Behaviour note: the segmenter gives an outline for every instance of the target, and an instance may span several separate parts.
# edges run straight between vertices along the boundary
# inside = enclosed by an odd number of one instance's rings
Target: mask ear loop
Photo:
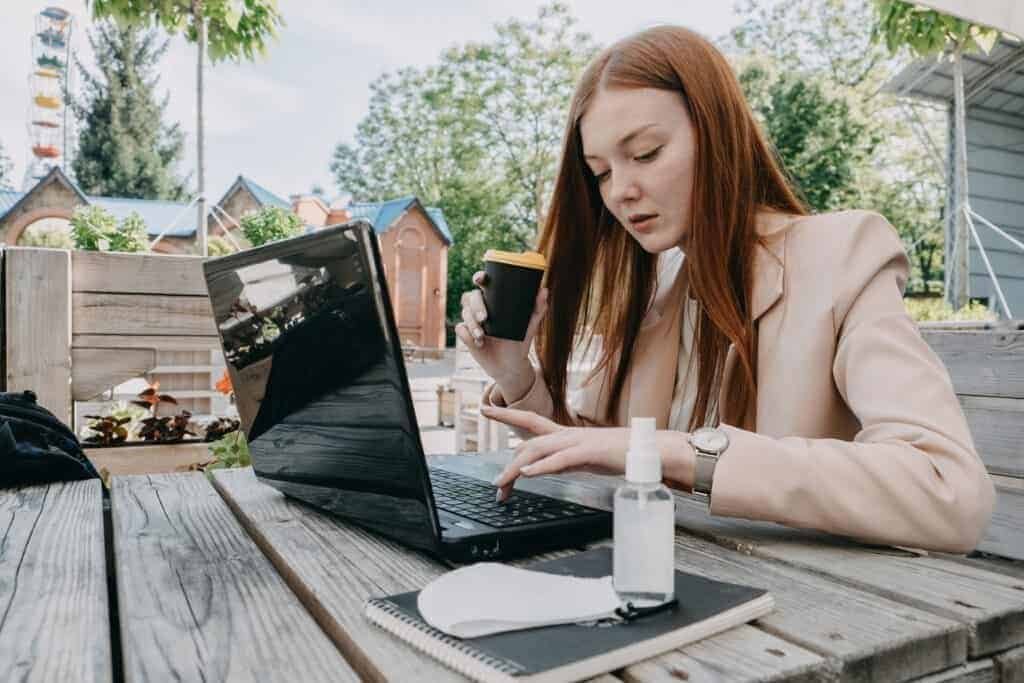
[[[641,608],[635,607],[632,602],[628,602],[622,607],[616,609],[615,614],[625,622],[631,622],[641,618],[655,614],[672,610],[678,606],[678,598],[673,598],[672,600],[651,607]]]

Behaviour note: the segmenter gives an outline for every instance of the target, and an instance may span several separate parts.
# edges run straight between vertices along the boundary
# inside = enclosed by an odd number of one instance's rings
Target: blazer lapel
[[[756,331],[758,320],[776,304],[784,293],[785,247],[786,232],[782,229],[792,223],[791,219],[783,223],[767,226],[763,223],[759,224],[758,229],[760,238],[756,244],[753,264],[754,272],[751,300],[751,313]],[[732,386],[733,373],[739,371],[739,361],[734,346],[730,345],[726,356],[718,400],[721,422],[737,427],[752,430],[756,427],[756,406],[748,406],[744,416],[728,415],[721,409],[726,405],[725,398],[728,387]]]
[[[681,272],[676,278],[660,312],[652,311],[649,318],[641,328],[634,348],[633,363],[619,408],[618,424],[629,425],[629,417],[655,417],[658,429],[667,429],[670,414],[680,348],[684,289],[684,279]]]

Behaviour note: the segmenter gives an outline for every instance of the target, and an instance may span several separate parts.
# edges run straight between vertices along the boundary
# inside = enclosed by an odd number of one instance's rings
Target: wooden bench
[[[996,509],[987,535],[977,550],[1024,560],[1024,321],[1016,320],[997,323],[925,323],[921,325],[922,335],[939,356],[947,368],[969,424],[977,450],[996,484],[998,493]]]

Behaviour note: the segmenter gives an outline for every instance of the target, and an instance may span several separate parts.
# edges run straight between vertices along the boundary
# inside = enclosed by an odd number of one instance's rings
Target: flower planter
[[[197,441],[170,444],[152,443],[132,443],[108,447],[96,446],[85,446],[84,451],[97,470],[106,469],[112,476],[136,474],[147,474],[166,473],[187,470],[191,465],[210,462],[213,458],[208,443]]]

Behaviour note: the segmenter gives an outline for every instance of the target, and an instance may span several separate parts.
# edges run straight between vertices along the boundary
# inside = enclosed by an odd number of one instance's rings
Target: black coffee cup
[[[493,250],[488,250],[484,256],[484,270],[487,277],[481,289],[488,315],[482,326],[488,336],[518,341],[524,340],[541,282],[546,269],[546,261],[543,255],[535,252],[516,253]]]

